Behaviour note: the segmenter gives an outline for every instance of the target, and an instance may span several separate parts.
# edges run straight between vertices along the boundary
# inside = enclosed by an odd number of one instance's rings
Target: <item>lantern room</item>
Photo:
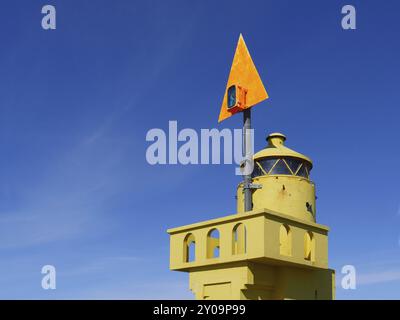
[[[316,222],[316,208],[315,185],[312,181],[310,175],[312,168],[312,162],[310,158],[285,146],[286,137],[280,133],[272,133],[267,138],[268,143],[265,149],[258,152],[254,155],[254,168],[252,173],[253,183],[259,186],[257,189],[253,189],[253,206],[252,210],[268,209],[304,220]],[[244,212],[243,183],[240,183],[237,189],[237,208],[238,212]]]

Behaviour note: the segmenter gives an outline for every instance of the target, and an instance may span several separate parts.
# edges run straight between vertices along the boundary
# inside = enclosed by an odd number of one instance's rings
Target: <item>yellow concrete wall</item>
[[[334,271],[329,269],[307,269],[283,267],[277,270],[276,285],[275,299],[286,299],[309,300],[329,300],[334,299]]]
[[[288,215],[308,221],[315,222],[316,218],[315,184],[310,180],[298,176],[272,175],[267,176],[260,176],[253,179],[253,183],[262,185],[262,189],[255,189],[253,192],[253,210],[257,210],[267,208],[274,211],[283,212]],[[239,184],[237,191],[237,208],[238,212],[244,212],[244,200],[242,184]],[[313,213],[307,212],[306,202],[312,205]],[[283,186],[285,186],[284,191]]]
[[[310,269],[294,267],[277,266],[273,266],[265,264],[248,262],[243,264],[237,263],[229,267],[211,267],[205,270],[194,271],[190,273],[190,288],[194,294],[196,299],[227,300],[231,299],[235,300],[246,299],[258,300],[271,299],[329,300],[334,298],[334,271],[329,269]]]
[[[191,290],[195,295],[195,299],[229,300],[231,299],[236,300],[241,299],[241,290],[245,288],[244,284],[248,282],[249,269],[245,266],[234,266],[229,268],[220,267],[212,268],[212,270],[202,270],[190,273],[189,278],[189,285]]]
[[[293,220],[278,217],[274,217],[274,219],[264,219],[265,229],[265,251],[264,256],[267,257],[274,258],[290,262],[326,268],[328,267],[328,239],[327,232],[307,225],[295,223]],[[280,228],[282,224],[289,226],[291,234],[291,256],[281,255],[280,252]],[[314,257],[314,261],[308,261],[304,259],[304,235],[307,231],[311,231],[315,240]]]

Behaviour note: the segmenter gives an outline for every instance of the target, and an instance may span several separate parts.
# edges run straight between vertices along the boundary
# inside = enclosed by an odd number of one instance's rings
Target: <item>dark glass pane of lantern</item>
[[[308,175],[306,169],[306,163],[303,163],[303,164],[299,170],[296,175],[299,176],[303,177],[308,178]]]
[[[252,175],[253,178],[264,175],[264,174],[260,168],[257,164],[258,163],[254,162],[254,166],[253,170]]]
[[[309,178],[310,174],[312,168],[311,164],[306,162],[305,164],[307,172],[307,175]]]
[[[288,164],[294,174],[295,174],[297,170],[302,162],[300,159],[292,158],[287,157],[289,158],[285,158],[286,163]]]
[[[291,175],[291,173],[289,169],[283,160],[279,160],[275,166],[272,170],[270,174],[277,175],[281,174],[282,175]]]
[[[236,87],[234,86],[230,86],[228,90],[228,96],[227,98],[228,108],[231,108],[235,106],[236,102]]]
[[[263,159],[259,161],[261,165],[266,173],[270,173],[269,172],[275,163],[278,159],[279,158],[266,158],[268,159]]]

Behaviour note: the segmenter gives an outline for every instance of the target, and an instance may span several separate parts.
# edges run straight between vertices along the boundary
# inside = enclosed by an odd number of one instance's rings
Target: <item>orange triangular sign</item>
[[[268,95],[254,64],[241,34],[240,35],[237,46],[232,64],[225,91],[220,113],[218,122],[220,122],[235,114],[228,110],[227,97],[228,88],[234,85],[240,86],[246,90],[246,101],[244,109],[250,108],[256,104],[268,98]]]

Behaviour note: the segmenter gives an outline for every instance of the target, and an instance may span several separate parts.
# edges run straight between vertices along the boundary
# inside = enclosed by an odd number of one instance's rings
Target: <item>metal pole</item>
[[[245,170],[248,170],[250,165],[248,158],[252,156],[251,152],[252,148],[251,143],[251,108],[243,110],[243,147],[245,154]],[[247,174],[249,175],[244,175],[243,189],[244,195],[244,211],[252,211],[252,192],[251,185],[252,181],[251,174]]]

